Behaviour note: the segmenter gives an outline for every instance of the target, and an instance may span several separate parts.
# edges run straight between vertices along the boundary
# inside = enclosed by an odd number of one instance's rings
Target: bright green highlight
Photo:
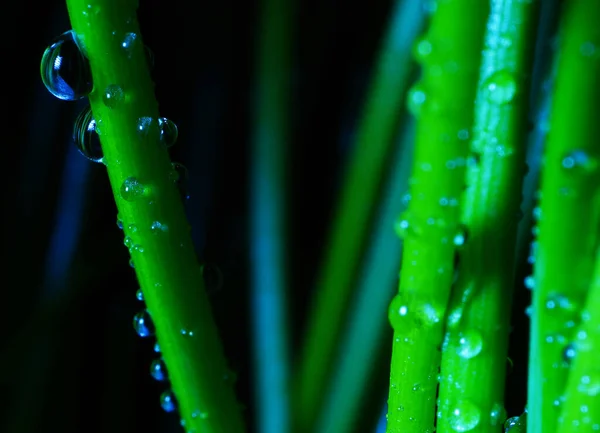
[[[589,291],[593,270],[595,249],[598,245],[600,226],[600,145],[598,147],[600,102],[598,79],[600,75],[600,29],[597,18],[600,14],[600,0],[579,0],[564,3],[559,43],[557,75],[541,184],[541,203],[537,212],[539,233],[534,249],[535,264],[528,392],[528,433],[545,433],[587,431],[576,426],[558,425],[568,377],[577,374],[569,369],[569,344],[577,343],[577,334],[582,317],[581,313]],[[573,419],[572,407],[578,400],[562,409],[566,417]],[[589,325],[599,326],[597,320]]]
[[[537,2],[523,2],[511,0],[492,0],[488,20],[476,99],[471,154],[467,167],[467,187],[462,200],[462,222],[468,235],[459,253],[458,279],[453,288],[446,325],[447,332],[443,343],[437,422],[437,433],[471,432],[498,433],[506,418],[504,407],[504,388],[512,291],[514,284],[514,265],[518,218],[525,161],[529,88],[528,83],[532,66],[532,57],[537,25]]]
[[[187,431],[214,433],[236,433],[245,431],[232,386],[227,379],[231,377],[203,287],[200,267],[193,248],[179,193],[174,183],[176,178],[166,148],[159,142],[158,107],[145,58],[144,48],[136,17],[137,1],[111,0],[67,0],[71,24],[90,62],[95,87],[89,97],[101,142],[110,181],[145,301],[154,323],[162,354],[167,366],[170,381],[178,401],[178,409]],[[159,222],[161,230],[152,229]],[[109,99],[107,93],[118,96]]]

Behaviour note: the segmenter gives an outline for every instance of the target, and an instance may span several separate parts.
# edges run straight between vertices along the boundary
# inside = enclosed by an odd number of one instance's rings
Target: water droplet
[[[216,291],[222,288],[223,284],[223,275],[219,267],[214,264],[210,263],[203,263],[201,266],[201,271],[206,291],[212,292]]]
[[[124,244],[131,252],[131,250],[133,247],[133,241],[130,236],[125,236],[124,240]]]
[[[569,363],[572,362],[576,355],[576,350],[574,345],[572,344],[568,344],[564,349],[562,353],[563,360]]]
[[[574,173],[576,172],[585,173],[590,173],[596,170],[598,166],[598,161],[594,158],[582,150],[574,150],[566,155],[562,160],[562,166],[564,169]]]
[[[180,335],[192,337],[194,336],[194,331],[191,331],[184,328],[183,327],[180,331]]]
[[[156,233],[155,234],[168,231],[168,226],[158,221],[154,221],[151,225],[151,229],[152,233]]]
[[[501,403],[495,403],[492,407],[492,408],[490,412],[490,422],[492,426],[495,426],[500,425],[505,421],[507,414],[505,409]]]
[[[160,135],[160,129],[157,121],[155,121],[152,117],[146,116],[138,118],[136,126],[137,133],[142,139],[147,140],[159,139]]]
[[[187,169],[184,165],[180,163],[174,162],[172,165],[172,169],[169,174],[169,178],[175,183],[178,189],[183,200],[189,199],[188,186],[189,175]]]
[[[532,290],[535,288],[535,279],[533,275],[529,275],[531,276],[527,276],[524,280],[524,284],[527,289]]]
[[[572,303],[568,297],[562,294],[558,293],[551,293],[547,298],[545,303],[545,307],[549,312],[553,312],[559,314],[567,314],[575,312],[577,310],[576,306]]]
[[[109,84],[105,90],[102,95],[102,98],[104,105],[111,109],[115,108],[125,100],[124,92],[121,86],[113,84]]]
[[[141,289],[138,289],[136,292],[136,299],[141,302],[145,301],[144,300],[144,298],[143,293]]]
[[[144,185],[138,181],[138,179],[134,177],[127,177],[124,181],[120,189],[121,197],[127,201],[132,202],[144,196],[146,192],[146,189]]]
[[[408,231],[410,227],[410,223],[405,212],[396,221],[394,225],[394,229],[397,235],[400,239],[404,239],[407,237]]]
[[[121,46],[125,52],[128,58],[131,58],[133,53],[134,48],[137,40],[137,36],[136,34],[132,32],[127,32],[129,33],[126,33],[121,43]]]
[[[153,347],[154,352],[159,353],[161,352],[160,347],[158,341],[156,344],[155,342],[154,349]]]
[[[585,57],[593,57],[597,49],[595,44],[591,41],[587,41],[580,45],[580,53]]]
[[[465,359],[470,359],[476,356],[481,352],[482,348],[482,337],[477,331],[473,330],[468,330],[459,334],[459,345],[457,351],[460,356]]]
[[[43,54],[40,67],[42,81],[49,92],[59,99],[72,101],[86,97],[91,91],[93,87],[89,62],[82,52],[77,41],[76,36],[74,31],[70,30],[60,36],[47,48]]]
[[[166,367],[162,359],[156,359],[152,361],[150,368],[150,373],[153,378],[158,381],[165,381],[167,378],[167,374]]]
[[[86,106],[77,117],[74,123],[73,134],[74,143],[81,154],[90,160],[96,162],[101,163],[103,158],[103,152],[101,146],[99,137],[97,133],[97,125],[92,116],[92,111],[90,106]]]
[[[481,415],[478,407],[468,400],[464,400],[459,402],[450,413],[448,422],[452,429],[457,432],[466,432],[474,429],[479,423]]]
[[[415,326],[440,326],[443,316],[444,309],[434,302],[423,299],[412,299],[410,308],[407,302],[406,297],[398,293],[393,299],[390,304],[388,312],[388,318],[393,329],[397,331],[406,331]]]
[[[123,221],[120,216],[120,214],[117,214],[117,219],[116,223],[118,228],[122,230],[123,230]]]
[[[413,392],[417,392],[419,391],[421,387],[419,383],[413,385],[412,390]]]
[[[513,77],[508,71],[502,70],[496,72],[486,79],[484,84],[486,96],[489,101],[496,104],[505,104],[511,102],[514,98],[517,92],[517,86]]]
[[[421,114],[422,110],[427,98],[426,92],[424,91],[423,87],[416,83],[409,91],[407,97],[407,108],[410,113],[417,117]]]
[[[131,268],[135,268],[135,264],[133,260],[134,259],[130,259],[129,261],[129,265]]]
[[[148,337],[154,335],[155,330],[154,325],[150,316],[147,310],[143,310],[135,315],[133,321],[133,325],[135,330],[140,337]]]
[[[209,413],[205,411],[198,410],[194,410],[191,415],[193,419],[197,419],[195,418],[202,419],[208,419],[209,417]]]
[[[505,421],[504,426],[504,432],[507,433],[516,426],[520,426],[521,425],[519,416],[515,416],[510,418]]]
[[[417,40],[414,46],[413,53],[416,61],[422,64],[429,58],[433,50],[433,46],[430,40],[426,38],[422,37]]]
[[[459,230],[454,237],[453,242],[456,247],[462,247],[467,242],[468,238],[468,232],[467,228],[463,225],[461,225],[459,229]]]
[[[170,413],[175,411],[177,405],[175,396],[171,390],[167,390],[162,393],[160,397],[160,402],[162,409],[166,412]]]
[[[172,146],[176,143],[178,136],[178,128],[176,124],[170,120],[164,117],[158,119],[158,121],[160,132],[160,138],[161,142],[164,146],[168,148]]]

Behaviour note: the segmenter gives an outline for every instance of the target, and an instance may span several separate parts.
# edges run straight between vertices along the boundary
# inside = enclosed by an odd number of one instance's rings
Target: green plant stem
[[[250,212],[252,296],[253,344],[257,433],[286,433],[290,431],[290,381],[289,336],[286,305],[287,271],[286,196],[288,167],[287,160],[287,148],[289,144],[289,134],[291,55],[292,11],[288,0],[263,0],[257,45],[256,93],[251,175]]]
[[[483,42],[483,31],[488,10],[487,2],[468,0],[458,0],[450,2],[438,2],[426,36],[416,44],[416,55],[423,68],[421,81],[409,93],[408,106],[417,118],[416,145],[410,189],[411,198],[408,209],[399,225],[400,234],[404,240],[399,292],[390,305],[389,317],[394,331],[388,405],[387,433],[404,433],[409,432],[430,433],[434,431],[436,391],[444,318],[452,284],[455,247],[453,240],[459,229],[459,198],[464,185],[465,161],[468,152],[467,137],[473,118],[472,106],[475,95],[480,54]]]
[[[600,0],[578,0],[564,3],[560,33],[559,55],[549,135],[541,180],[541,203],[537,213],[539,218],[539,234],[534,249],[535,264],[528,392],[528,433],[553,433],[557,431],[559,412],[556,406],[562,401],[569,367],[564,356],[567,345],[572,342],[582,307],[589,289],[593,266],[593,256],[598,243],[600,227],[600,148],[597,141],[599,133],[600,91],[598,79],[600,75],[600,29],[597,18],[600,14]]]
[[[231,384],[225,382],[228,372],[221,344],[203,285],[201,270],[194,251],[181,199],[173,178],[173,169],[166,149],[160,142],[157,120],[159,115],[154,89],[146,64],[144,48],[136,17],[137,1],[111,0],[67,0],[72,26],[90,63],[95,88],[88,97],[98,129],[110,181],[118,210],[121,216],[136,271],[168,371],[170,382],[178,401],[178,410],[187,430],[214,433],[238,433],[244,430],[242,419]],[[123,100],[104,102],[108,86],[118,86],[124,93]],[[124,181],[132,176],[142,185],[124,190]],[[139,129],[139,118],[152,118],[149,129]],[[152,230],[154,222],[159,222],[162,229]]]
[[[537,1],[492,0],[487,27],[475,107],[475,116],[471,149],[474,156],[469,162],[467,170],[467,187],[462,204],[462,220],[468,235],[459,256],[460,260],[458,280],[453,288],[442,355],[437,428],[439,433],[462,431],[489,433],[497,432],[506,418],[503,403],[512,291],[514,284],[514,265],[518,218],[526,153],[529,86],[538,15]]]
[[[600,357],[597,352],[600,345],[600,246],[596,250],[595,268],[585,306],[582,312],[582,321],[576,332],[573,347],[575,354],[568,376],[563,405],[559,419],[558,433],[570,433],[574,431],[600,431]]]
[[[410,50],[404,37],[404,29],[391,25],[384,41],[359,127],[354,150],[348,163],[341,193],[327,246],[324,260],[316,285],[316,298],[309,319],[294,388],[296,426],[301,433],[311,431],[325,396],[328,383],[327,378],[333,368],[335,349],[338,343],[362,252],[365,246],[375,203],[378,197],[382,176],[388,162],[394,139],[411,68],[409,57]],[[407,0],[400,0],[396,3],[398,8]]]

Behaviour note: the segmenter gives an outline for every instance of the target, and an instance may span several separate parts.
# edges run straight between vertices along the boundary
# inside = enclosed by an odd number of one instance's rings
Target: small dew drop
[[[132,32],[127,32],[129,33],[126,33],[121,43],[121,47],[125,52],[128,58],[131,58],[133,53],[134,48],[137,40],[137,36],[136,34]]]
[[[105,106],[111,109],[118,107],[124,100],[124,92],[121,86],[113,84],[109,84],[105,90],[102,95],[102,99]]]
[[[156,359],[151,362],[150,368],[150,373],[153,378],[158,381],[165,381],[167,378],[167,374],[166,367],[162,359]]]
[[[450,413],[448,422],[452,429],[457,432],[467,432],[476,428],[480,421],[481,416],[479,408],[468,400],[464,400],[459,402]]]
[[[145,301],[144,300],[144,298],[143,293],[141,289],[138,289],[136,292],[136,299],[141,302]]]
[[[418,84],[417,84],[409,90],[407,97],[407,108],[410,113],[417,117],[421,114],[422,110],[427,98],[427,96],[423,88]]]
[[[123,226],[123,221],[120,216],[118,213],[116,223],[118,228],[121,230],[123,230],[124,224]]]
[[[166,232],[168,231],[168,226],[158,221],[154,221],[151,225],[151,229],[152,233],[157,234],[157,233]]]
[[[135,315],[133,321],[133,325],[135,330],[140,337],[148,337],[153,336],[155,331],[153,322],[147,310],[143,310]]]
[[[519,416],[515,416],[510,418],[505,421],[504,426],[504,432],[507,433],[511,431],[515,426],[520,426],[520,418]]]
[[[143,116],[138,119],[136,125],[136,129],[139,137],[145,140],[152,140],[160,138],[160,131],[159,127],[158,122],[151,117],[147,116]]]
[[[134,259],[130,259],[129,261],[129,265],[131,268],[135,268],[135,264],[133,260]]]
[[[454,237],[453,242],[456,247],[463,247],[466,242],[467,242],[468,236],[468,232],[466,227],[462,225],[461,226],[458,232],[456,233]]]
[[[415,60],[420,63],[424,63],[430,56],[432,52],[433,48],[431,41],[426,38],[421,38],[416,41],[413,49]]]
[[[490,414],[490,422],[492,426],[497,426],[502,424],[505,420],[507,415],[506,411],[504,407],[501,403],[495,403],[492,407]]]
[[[183,327],[180,331],[180,334],[183,336],[193,337],[194,336],[194,332],[186,329],[184,328]]]
[[[535,279],[533,275],[529,275],[531,276],[527,276],[524,280],[524,284],[527,289],[532,290],[535,288]]]
[[[576,355],[576,350],[574,345],[572,344],[568,344],[564,349],[562,353],[562,357],[564,361],[570,363],[572,362]]]
[[[160,347],[158,342],[156,343],[155,344],[153,349],[155,353],[159,353],[161,352]]]
[[[457,349],[458,355],[464,359],[469,359],[473,358],[479,354],[482,350],[483,342],[481,335],[477,331],[473,330],[467,330],[469,331],[462,332],[459,336],[459,345]]]
[[[103,159],[103,153],[99,137],[97,131],[97,124],[92,115],[91,107],[89,105],[83,109],[74,122],[73,135],[74,143],[81,154],[90,160],[95,162],[102,163]]]
[[[146,189],[144,185],[138,181],[138,179],[134,177],[127,177],[124,181],[120,189],[121,197],[127,201],[132,202],[144,196],[146,191]]]
[[[80,48],[74,30],[69,30],[60,36],[47,48],[43,54],[40,67],[41,76],[43,83],[50,93],[62,100],[77,100],[86,97],[93,89],[91,72],[88,59],[85,57]]]
[[[598,168],[598,161],[583,150],[574,150],[566,155],[562,160],[561,164],[564,169],[570,172],[575,173],[591,173]]]
[[[517,92],[517,86],[513,77],[508,71],[502,70],[496,72],[489,77],[487,79],[484,84],[486,96],[489,101],[496,104],[505,104],[511,102],[514,98]]]
[[[191,415],[193,419],[208,419],[209,417],[209,413],[205,411],[198,410],[194,410]]]
[[[175,411],[177,406],[176,399],[172,391],[171,390],[167,390],[162,393],[160,397],[160,402],[162,409],[166,412],[170,413]]]
[[[178,128],[176,124],[170,120],[164,117],[158,119],[158,123],[160,131],[160,140],[163,145],[167,148],[171,147],[176,143],[178,136]]]

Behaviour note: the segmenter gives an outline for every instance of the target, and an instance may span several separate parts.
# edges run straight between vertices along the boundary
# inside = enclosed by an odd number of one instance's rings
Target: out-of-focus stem
[[[565,1],[560,30],[557,73],[550,120],[550,131],[543,163],[539,208],[536,213],[539,220],[539,235],[534,246],[534,282],[528,393],[528,409],[529,415],[527,431],[531,433],[555,433],[558,428],[558,421],[569,369],[568,361],[581,317],[581,311],[589,289],[600,230],[600,147],[598,143],[600,124],[597,117],[600,110],[600,29],[597,18],[600,14],[600,1],[596,0]]]

